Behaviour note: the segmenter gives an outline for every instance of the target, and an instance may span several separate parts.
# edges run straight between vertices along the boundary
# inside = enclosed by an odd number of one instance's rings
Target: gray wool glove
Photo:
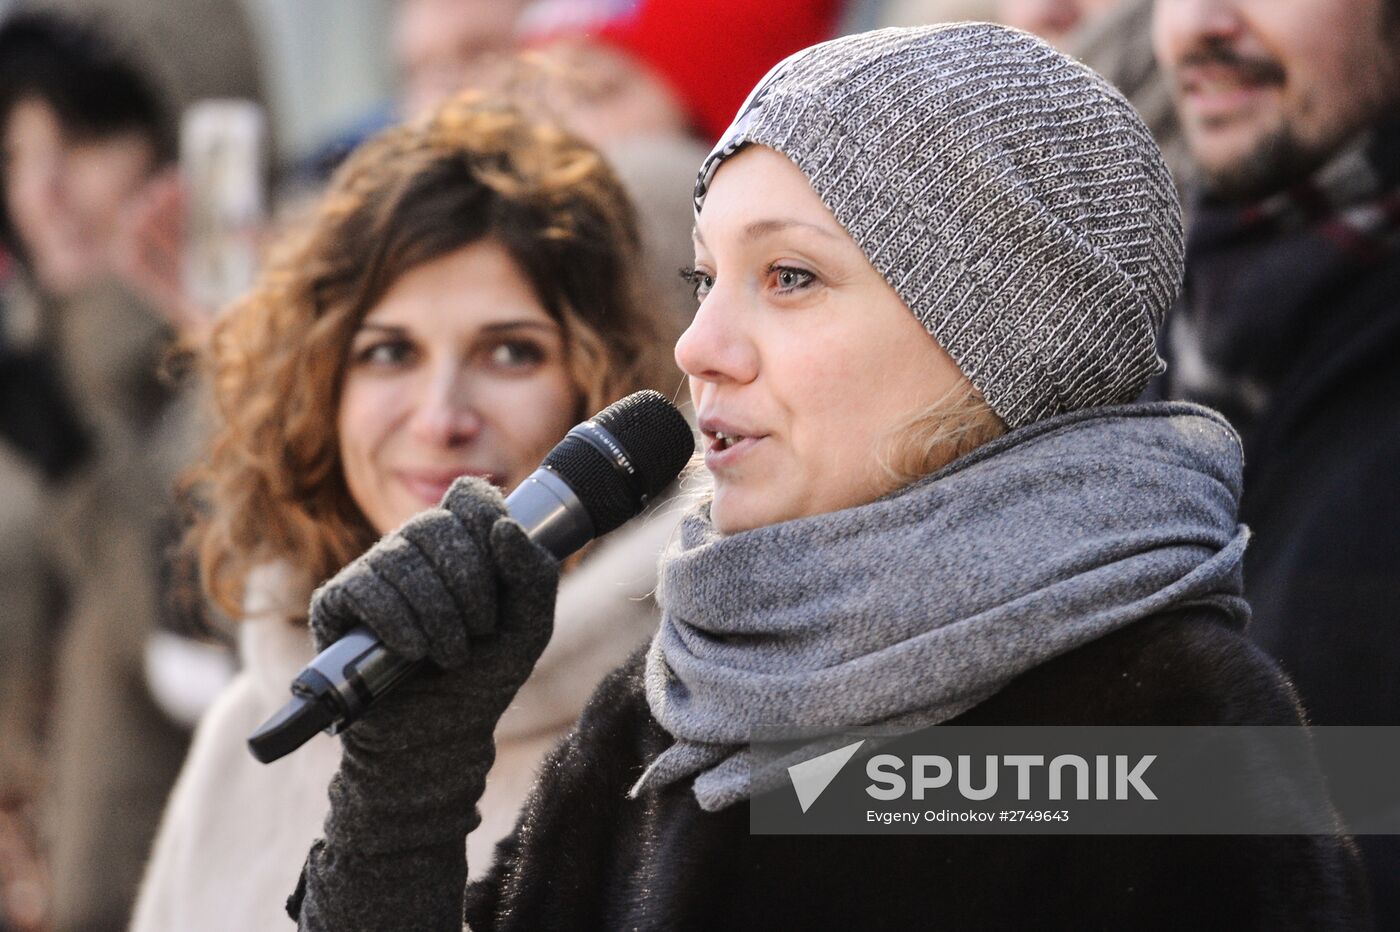
[[[533,668],[551,635],[559,570],[557,562],[508,517],[500,491],[480,479],[465,477],[453,484],[440,506],[418,515],[347,566],[314,594],[309,617],[318,650],[361,623],[370,626],[390,649],[407,659],[427,658],[432,664],[404,681],[342,734],[343,760],[330,788],[331,811],[325,824],[325,838],[313,847],[287,909],[303,930],[462,929],[462,894],[466,880],[465,836],[481,821],[475,809],[495,754],[492,735],[498,721]]]

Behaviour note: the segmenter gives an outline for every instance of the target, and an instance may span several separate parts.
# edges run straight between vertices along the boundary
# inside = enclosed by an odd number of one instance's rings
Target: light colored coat
[[[305,611],[306,589],[295,584],[284,568],[266,567],[250,581],[246,617],[239,629],[244,668],[205,715],[164,815],[133,918],[132,932],[173,932],[198,928],[202,932],[291,929],[283,904],[294,887],[307,850],[319,835],[328,809],[327,786],[339,763],[339,744],[322,734],[294,753],[268,766],[257,763],[248,752],[245,738],[287,701],[289,682],[314,655],[307,628],[290,620]],[[468,862],[473,878],[488,869],[495,843],[510,832],[542,758],[569,729],[599,680],[654,632],[659,617],[653,598],[658,554],[672,534],[679,515],[676,501],[663,501],[655,513],[631,523],[598,543],[560,582],[553,639],[496,731],[497,754],[480,807],[482,825],[468,838]]]

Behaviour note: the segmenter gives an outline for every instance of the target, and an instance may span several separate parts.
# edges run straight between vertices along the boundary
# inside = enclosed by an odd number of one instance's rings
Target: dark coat
[[[1261,205],[1197,204],[1188,248],[1184,291],[1166,326],[1164,351],[1170,366],[1147,397],[1195,401],[1223,412],[1242,436],[1245,456],[1244,487],[1239,516],[1255,533],[1245,557],[1245,594],[1254,611],[1249,635],[1278,661],[1297,689],[1308,719],[1315,725],[1400,725],[1400,494],[1396,465],[1400,458],[1400,210],[1400,111],[1376,127],[1365,154],[1382,192],[1360,205],[1312,180],[1267,203],[1289,203],[1307,222],[1268,223]],[[1400,928],[1400,836],[1371,835],[1360,839],[1376,904],[1378,927]],[[1343,189],[1369,184],[1352,169],[1341,180]]]
[[[1330,837],[1002,836],[751,836],[747,802],[711,814],[699,809],[688,780],[634,800],[626,794],[648,762],[672,742],[649,713],[643,690],[643,657],[638,655],[601,685],[570,738],[552,756],[513,836],[502,843],[491,874],[468,888],[466,915],[472,929],[556,929],[1001,928],[1307,930],[1368,928],[1368,902],[1351,842]],[[1087,725],[1296,724],[1301,720],[1293,694],[1270,660],[1212,614],[1198,609],[1157,616],[1067,653],[1018,678],[995,696],[948,725],[1041,724]]]

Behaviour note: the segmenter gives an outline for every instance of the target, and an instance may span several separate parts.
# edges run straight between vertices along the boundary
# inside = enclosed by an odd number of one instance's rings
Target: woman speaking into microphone
[[[1287,682],[1240,634],[1249,612],[1241,596],[1240,443],[1224,419],[1198,406],[1132,403],[1161,365],[1154,342],[1183,272],[1179,205],[1158,151],[1135,112],[1098,76],[1028,35],[984,23],[853,35],[797,53],[761,82],[699,172],[694,270],[698,314],[674,350],[689,379],[712,488],[689,511],[660,564],[661,628],[651,644],[605,682],[548,763],[488,876],[464,888],[463,837],[473,829],[496,724],[550,636],[553,562],[520,531],[489,484],[466,480],[319,591],[311,623],[322,644],[365,622],[394,650],[437,663],[346,732],[324,839],[313,846],[289,908],[305,930],[471,929],[1000,928],[1355,928],[1364,907],[1349,846],[1337,837],[792,837],[749,834],[749,809],[767,789],[752,782],[749,743],[759,726],[1299,724]],[[471,578],[467,594],[442,580]]]

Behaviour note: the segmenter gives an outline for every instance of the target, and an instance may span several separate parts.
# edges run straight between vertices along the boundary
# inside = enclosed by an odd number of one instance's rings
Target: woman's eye
[[[697,300],[702,300],[714,286],[714,279],[712,275],[692,267],[687,267],[680,270],[681,277],[691,286],[692,292]]]
[[[412,353],[412,346],[406,341],[396,340],[373,343],[359,351],[356,355],[356,361],[381,366],[394,366],[404,363]]]
[[[800,290],[812,284],[815,280],[815,275],[805,270],[788,266],[773,266],[770,270],[774,277],[774,281],[779,291],[785,293]]]
[[[544,360],[544,351],[537,344],[527,341],[508,341],[496,345],[490,351],[489,357],[492,365],[502,368],[521,368],[536,365]]]

